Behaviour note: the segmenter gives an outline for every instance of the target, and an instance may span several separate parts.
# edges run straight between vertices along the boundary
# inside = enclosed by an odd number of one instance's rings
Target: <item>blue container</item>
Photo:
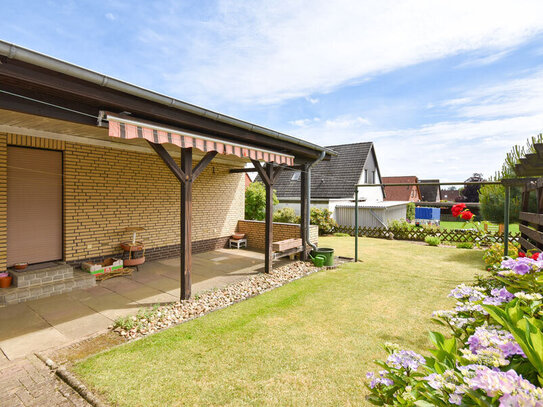
[[[415,217],[416,219],[427,220],[440,220],[440,208],[424,207],[416,207],[415,210]]]

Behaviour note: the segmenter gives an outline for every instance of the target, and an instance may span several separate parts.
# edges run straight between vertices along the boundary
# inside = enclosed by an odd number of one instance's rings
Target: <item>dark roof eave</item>
[[[256,133],[285,142],[301,146],[319,153],[325,152],[328,157],[337,155],[333,150],[260,126],[193,105],[182,101],[96,72],[16,45],[0,40],[0,55],[26,63],[83,80],[101,86],[105,87],[173,108],[207,118],[245,130]]]

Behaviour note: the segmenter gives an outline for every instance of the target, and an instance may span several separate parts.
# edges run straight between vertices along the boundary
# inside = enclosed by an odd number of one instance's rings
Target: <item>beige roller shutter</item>
[[[19,262],[37,263],[62,259],[62,152],[46,150],[8,146],[8,204],[7,259],[8,267]]]

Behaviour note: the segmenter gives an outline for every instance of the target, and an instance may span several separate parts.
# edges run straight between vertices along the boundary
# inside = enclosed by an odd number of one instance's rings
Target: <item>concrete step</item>
[[[70,278],[66,278],[36,285],[32,285],[25,287],[16,287],[12,286],[8,288],[0,289],[0,306],[4,306],[52,296],[65,293],[70,292],[76,289],[81,289],[91,287],[96,285],[96,281],[94,276],[86,272],[72,269],[73,276]]]
[[[74,267],[64,263],[48,263],[44,265],[31,265],[26,269],[21,271],[15,270],[10,270],[9,273],[13,277],[12,286],[20,288],[36,286],[41,286],[44,284],[56,281],[61,281],[70,279],[74,277]]]

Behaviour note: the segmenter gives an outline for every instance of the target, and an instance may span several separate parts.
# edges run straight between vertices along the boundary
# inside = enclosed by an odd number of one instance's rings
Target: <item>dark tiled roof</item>
[[[456,199],[461,197],[460,192],[458,189],[454,190],[446,189],[442,189],[441,192],[441,196],[442,200],[453,202],[456,202]]]
[[[434,202],[438,201],[438,194],[440,190],[440,185],[431,185],[423,186],[419,186],[421,194],[421,200],[427,202]],[[424,180],[419,180],[420,183],[431,182],[439,183],[439,179],[428,179]]]
[[[384,188],[386,201],[411,201],[411,192],[414,187],[412,186],[388,186]],[[393,183],[417,183],[418,181],[417,176],[395,176],[391,177],[382,177],[382,184]]]
[[[333,157],[328,161],[323,161],[317,164],[311,171],[311,198],[348,198],[354,196],[355,186],[360,181],[361,175],[369,153],[373,145],[372,141],[363,143],[357,143],[331,146],[325,147],[338,152],[337,156]],[[300,181],[292,180],[293,171],[282,171],[274,186],[278,197],[296,197],[300,196]]]

